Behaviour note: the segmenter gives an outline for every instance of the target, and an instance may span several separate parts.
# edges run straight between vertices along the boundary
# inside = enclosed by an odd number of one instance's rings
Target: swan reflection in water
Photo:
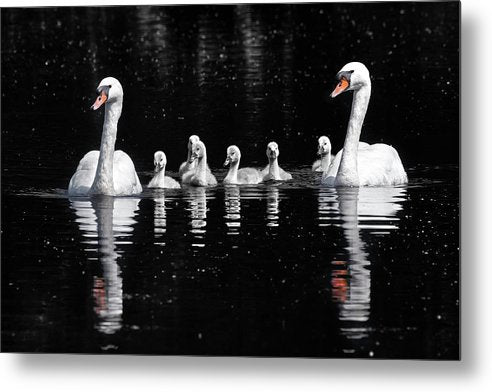
[[[371,285],[370,262],[364,241],[361,235],[364,231],[372,235],[387,235],[393,230],[398,229],[398,221],[397,212],[402,209],[402,203],[406,197],[406,188],[377,187],[365,187],[361,188],[335,188],[320,189],[318,199],[319,225],[326,226],[331,221],[342,228],[346,242],[347,260],[334,260],[331,278],[332,300],[339,304],[339,319],[341,323],[341,333],[349,340],[365,338],[369,336],[370,329],[368,323],[370,318],[371,304]],[[353,348],[348,348],[347,353],[354,352]]]
[[[187,187],[185,191],[185,197],[188,203],[187,211],[190,211],[190,232],[194,237],[194,241],[191,245],[194,247],[205,247],[205,238],[207,222],[207,202],[206,187]]]
[[[163,239],[164,235],[166,232],[166,203],[165,192],[161,191],[156,191],[153,199],[154,201],[154,236],[156,245],[165,246],[166,244]]]
[[[269,185],[267,188],[267,217],[266,215],[267,221],[267,227],[279,227],[279,211],[280,213],[279,204],[279,190],[277,186],[273,185]]]
[[[239,230],[241,226],[241,198],[240,190],[239,186],[235,185],[229,185],[225,187],[225,223],[228,229],[227,234],[232,235],[236,235],[241,234]]]
[[[135,217],[140,199],[125,197],[117,198],[110,196],[98,196],[90,199],[70,199],[71,208],[75,210],[76,220],[84,238],[82,243],[86,245],[85,249],[89,254],[88,260],[100,263],[102,267],[102,276],[94,276],[93,284],[94,311],[97,318],[95,328],[105,334],[113,334],[121,329],[123,309],[123,283],[120,268],[116,259],[121,256],[122,250],[116,247],[125,244],[131,244],[130,238],[133,231],[133,226],[136,222]]]

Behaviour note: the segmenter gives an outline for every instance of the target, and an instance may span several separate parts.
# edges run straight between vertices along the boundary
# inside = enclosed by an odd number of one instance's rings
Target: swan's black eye
[[[110,88],[113,86],[111,85],[107,86]],[[353,72],[353,71],[352,70],[352,72]]]
[[[355,72],[352,70],[350,71],[340,71],[336,76],[336,80],[340,81],[343,79],[350,83],[352,73]]]

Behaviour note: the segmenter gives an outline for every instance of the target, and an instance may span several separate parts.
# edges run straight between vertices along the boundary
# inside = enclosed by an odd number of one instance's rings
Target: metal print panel
[[[426,359],[459,360],[459,2],[374,3],[32,8],[1,9],[1,186],[2,190],[1,273],[1,350],[17,352]]]

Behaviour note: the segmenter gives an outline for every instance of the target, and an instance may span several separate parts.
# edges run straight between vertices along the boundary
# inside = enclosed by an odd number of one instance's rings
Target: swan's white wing
[[[195,170],[188,170],[183,173],[181,177],[181,182],[185,184],[187,184],[191,182],[191,178],[194,176],[195,172]]]
[[[194,161],[191,163],[188,162],[188,161],[184,161],[180,166],[178,173],[180,177],[183,177],[183,175],[193,169],[196,165],[196,161]]]
[[[261,173],[256,169],[247,167],[248,168],[243,168],[239,169],[237,175],[239,184],[258,184],[262,179]]]
[[[89,152],[81,159],[77,168],[71,179],[69,184],[68,191],[69,195],[76,196],[83,196],[88,195],[90,189],[94,180],[95,175],[97,167],[99,156],[99,151],[94,150]]]
[[[290,180],[292,179],[292,175],[288,172],[279,167],[280,175],[281,179],[284,180]]]
[[[177,189],[181,188],[180,184],[174,179],[172,177],[166,176],[165,175],[164,182],[164,187],[166,188]]]
[[[133,163],[130,157],[124,152],[119,150],[114,153],[113,179],[115,195],[128,195],[140,193],[142,192],[142,187],[141,185]]]
[[[207,175],[206,173],[207,181],[207,185],[212,186],[213,186],[217,185],[217,181],[214,175],[213,175],[207,165]]]
[[[379,143],[371,145],[364,149],[358,151],[358,167],[360,186],[389,186],[403,184],[409,182],[398,153],[394,148],[386,144]]]
[[[164,184],[159,181],[159,176],[157,175],[155,175],[148,184],[147,187],[150,188],[164,188]]]
[[[186,161],[182,163],[179,168],[178,173],[180,177],[187,171],[188,162]]]
[[[408,182],[407,176],[404,169],[397,151],[392,147],[381,143],[370,145],[364,142],[360,142],[358,152],[358,170],[360,186],[387,186],[403,184]],[[329,169],[322,177],[322,184],[334,187],[336,175],[338,171],[343,151],[343,149],[338,152]]]
[[[315,161],[312,165],[312,171],[321,171],[321,159],[320,161],[319,159]]]
[[[321,172],[323,171],[322,166],[322,161],[321,159],[317,159],[312,165],[312,171]],[[334,161],[335,157],[335,155],[331,154],[330,155],[330,164]],[[368,144],[366,143],[362,143],[362,141],[359,145],[359,149],[360,148],[360,144]]]

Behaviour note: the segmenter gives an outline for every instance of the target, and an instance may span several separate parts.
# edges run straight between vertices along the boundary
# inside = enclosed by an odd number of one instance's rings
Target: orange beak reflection
[[[333,98],[337,96],[346,90],[349,86],[349,82],[344,78],[342,78],[335,88],[331,94],[332,99]]]
[[[94,103],[91,107],[93,110],[97,110],[100,107],[106,102],[107,98],[107,96],[105,92],[103,90],[98,97],[96,99]]]

